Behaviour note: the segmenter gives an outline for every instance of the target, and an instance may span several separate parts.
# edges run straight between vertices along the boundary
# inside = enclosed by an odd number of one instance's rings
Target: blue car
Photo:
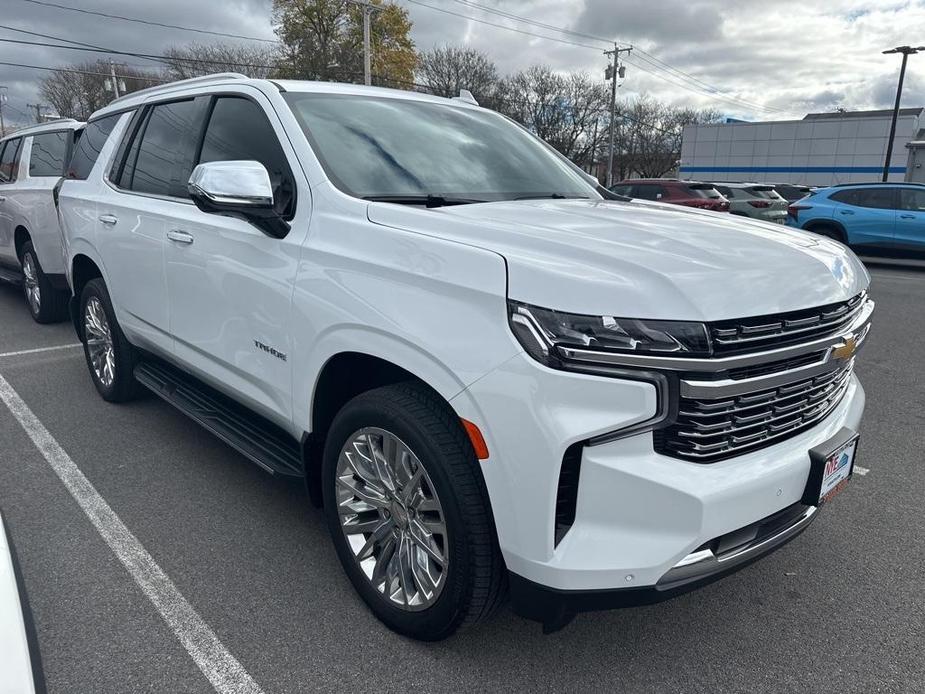
[[[788,210],[788,225],[833,238],[860,250],[900,251],[904,250],[925,251],[925,185],[910,183],[869,183],[839,185],[821,189],[791,204]]]

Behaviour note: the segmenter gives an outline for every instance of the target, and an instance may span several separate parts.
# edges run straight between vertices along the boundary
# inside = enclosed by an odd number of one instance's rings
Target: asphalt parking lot
[[[398,637],[380,625],[353,592],[336,559],[321,513],[308,505],[300,484],[275,480],[155,397],[119,407],[102,402],[93,388],[70,325],[38,326],[30,320],[17,288],[0,284],[0,374],[92,485],[257,687],[227,691],[419,691],[828,692],[919,692],[925,690],[925,536],[923,447],[925,443],[925,267],[872,265],[872,295],[878,303],[874,331],[859,360],[859,373],[869,396],[858,462],[865,469],[802,536],[765,560],[700,591],[657,606],[583,616],[551,637],[505,610],[490,623],[438,644],[421,644]],[[200,648],[196,661],[88,518],[11,410],[0,402],[0,504],[16,544],[37,630],[48,690],[55,693],[206,692],[213,689],[200,667],[215,654]]]

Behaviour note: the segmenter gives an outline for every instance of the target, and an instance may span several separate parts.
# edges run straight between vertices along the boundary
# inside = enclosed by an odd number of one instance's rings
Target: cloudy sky
[[[925,43],[925,0],[651,0],[645,4],[634,0],[394,0],[408,9],[414,24],[412,35],[419,49],[446,43],[470,45],[489,54],[504,73],[542,62],[562,71],[582,70],[603,77],[605,40],[637,48],[627,61],[627,76],[621,88],[623,94],[647,93],[675,103],[714,107],[729,116],[754,120],[797,118],[811,111],[892,107],[900,56],[880,54],[883,49],[899,45]],[[46,42],[50,40],[14,31],[18,29],[108,48],[157,54],[173,44],[232,40],[218,36],[97,16],[51,6],[46,3],[203,30],[273,40],[270,0],[0,0],[0,38]],[[4,113],[7,122],[25,122],[29,104],[36,104],[43,70],[0,64],[0,84],[8,87]],[[0,62],[49,67],[92,58],[95,54],[0,42]],[[909,58],[903,106],[925,106],[925,53]],[[125,61],[140,67],[154,64],[135,57]]]

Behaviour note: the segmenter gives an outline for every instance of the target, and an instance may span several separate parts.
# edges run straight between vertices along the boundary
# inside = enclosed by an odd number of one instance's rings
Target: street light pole
[[[925,46],[914,47],[906,46],[901,46],[892,49],[883,51],[883,54],[889,54],[902,53],[902,59],[900,72],[888,141],[882,176],[882,181],[887,183],[891,161],[891,157],[900,105],[905,71],[909,54],[915,54],[921,51],[925,51]]]

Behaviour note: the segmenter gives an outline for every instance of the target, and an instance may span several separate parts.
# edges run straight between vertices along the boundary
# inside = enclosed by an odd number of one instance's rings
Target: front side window
[[[77,135],[77,141],[67,167],[65,176],[70,179],[87,180],[109,136],[122,114],[114,114],[90,122]]]
[[[637,184],[635,187],[635,197],[647,200],[657,200],[667,196],[665,190],[661,185],[645,184]]]
[[[900,190],[900,209],[921,212],[925,212],[925,190],[904,188]]]
[[[29,165],[29,175],[33,177],[50,176],[57,177],[63,175],[69,142],[72,136],[71,131],[60,131],[35,135],[32,140],[32,146]]]
[[[5,143],[0,154],[0,183],[9,183],[15,181],[18,173],[18,156],[22,141],[22,138],[16,138]]]
[[[214,104],[204,136],[198,163],[217,161],[250,160],[259,162],[267,169],[273,188],[276,211],[285,218],[290,218],[294,210],[295,188],[290,169],[285,154],[274,130],[261,107],[251,100],[240,97],[218,97]]]
[[[445,196],[468,201],[491,201],[554,195],[601,199],[595,188],[576,170],[543,143],[506,118],[490,111],[412,99],[333,94],[288,92],[283,94],[332,182],[344,192],[357,197]]]
[[[194,134],[197,117],[200,110],[193,100],[156,104],[150,108],[144,120],[136,130],[121,171],[117,178],[117,185],[136,192],[173,197],[188,197],[187,184],[192,169],[191,138]]]

